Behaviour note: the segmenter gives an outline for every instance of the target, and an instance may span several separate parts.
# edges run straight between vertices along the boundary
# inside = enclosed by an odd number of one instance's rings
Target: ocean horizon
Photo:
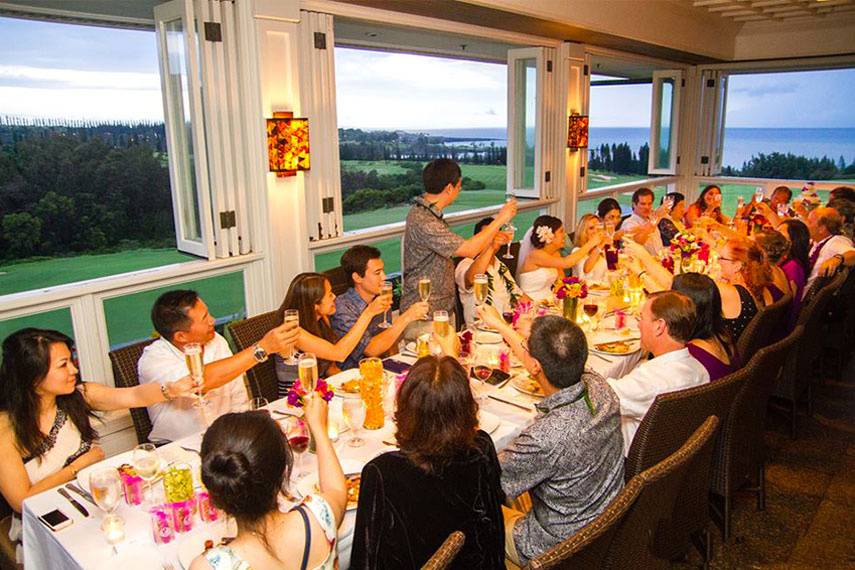
[[[855,128],[725,128],[723,165],[739,168],[752,157],[761,153],[768,154],[775,152],[786,153],[814,158],[828,157],[836,162],[842,157],[847,165],[855,162]],[[589,148],[596,148],[603,144],[628,143],[635,153],[645,143],[649,144],[649,127],[591,127],[589,134]],[[506,144],[507,136],[505,128],[470,128],[466,129],[400,129],[412,133],[421,132],[433,135],[458,138],[462,140],[477,139],[502,145]]]

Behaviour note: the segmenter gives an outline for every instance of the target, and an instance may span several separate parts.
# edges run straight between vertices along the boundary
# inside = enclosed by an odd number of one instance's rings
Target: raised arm
[[[321,359],[337,362],[343,362],[355,348],[363,336],[374,316],[381,314],[390,307],[391,300],[389,296],[379,295],[368,304],[349,331],[335,343],[330,342],[301,329],[297,345],[300,350],[313,353]]]
[[[391,327],[384,330],[370,339],[364,350],[364,354],[369,357],[380,356],[386,353],[389,349],[393,347],[408,325],[414,321],[422,319],[427,316],[429,309],[429,303],[420,301],[412,305],[396,319],[392,323]]]
[[[640,263],[642,267],[638,273],[642,278],[647,277],[650,283],[660,290],[666,290],[671,288],[671,284],[674,276],[666,269],[641,245],[631,240],[624,240],[624,248],[629,253],[630,257]]]
[[[453,254],[458,257],[466,257],[473,258],[489,247],[495,236],[499,231],[501,226],[509,222],[516,214],[517,208],[517,204],[516,200],[512,200],[504,205],[500,210],[493,221],[478,233],[464,241]]]
[[[503,246],[509,243],[509,237],[506,233],[498,232],[494,237],[490,246],[484,249],[475,259],[466,272],[464,278],[465,286],[467,290],[472,288],[475,275],[486,273],[497,251]]]
[[[529,254],[529,258],[525,261],[531,260],[531,262],[539,267],[548,267],[560,269],[571,269],[581,261],[587,257],[589,253],[600,245],[603,239],[602,237],[594,237],[587,242],[579,249],[564,257],[559,257],[551,255],[541,249],[533,249]]]
[[[103,411],[144,407],[181,397],[189,397],[193,395],[193,382],[190,376],[186,376],[175,382],[168,382],[162,385],[158,383],[150,383],[128,388],[116,388],[93,382],[81,383],[78,388],[91,409]]]
[[[316,394],[312,394],[306,401],[304,410],[306,422],[315,440],[318,463],[318,474],[320,493],[329,504],[333,511],[336,529],[343,520],[347,502],[347,490],[344,474],[332,443],[329,438],[327,428],[328,406],[326,402]]]

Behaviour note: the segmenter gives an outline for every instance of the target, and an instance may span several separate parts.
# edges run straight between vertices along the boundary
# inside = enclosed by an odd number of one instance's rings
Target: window
[[[504,201],[506,182],[506,65],[421,55],[354,49],[337,46],[335,50],[335,73],[344,231],[352,231],[405,220],[412,199],[424,192],[421,174],[424,164],[435,158],[446,157],[459,161],[462,169],[463,190],[455,203],[446,209],[447,213],[496,205]]]
[[[0,320],[0,344],[12,333],[21,329],[29,327],[57,330],[73,338],[74,334],[72,323],[71,311],[67,308],[62,308],[9,319]]]
[[[658,71],[653,73],[653,105],[651,121],[651,149],[648,172],[652,174],[676,174],[677,158],[678,123],[682,74],[678,71]]]
[[[0,17],[0,33],[8,43],[0,53],[0,144],[0,295],[14,293],[195,259],[177,252],[168,166],[170,159],[165,139],[154,32],[98,27]],[[44,40],[51,37],[51,49],[45,53]]]
[[[841,69],[779,73],[729,74],[728,81],[722,168],[721,175],[761,178],[774,178],[804,181],[839,180],[852,182],[855,178],[855,113],[851,102],[851,93],[855,85],[855,69]]]

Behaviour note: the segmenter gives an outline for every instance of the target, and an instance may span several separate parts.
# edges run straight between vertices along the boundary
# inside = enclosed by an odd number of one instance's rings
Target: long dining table
[[[23,504],[23,550],[26,569],[113,569],[130,570],[138,568],[184,569],[192,554],[201,553],[206,539],[217,539],[236,531],[225,527],[224,517],[218,522],[204,523],[196,516],[193,530],[179,535],[169,544],[155,544],[149,514],[140,506],[130,506],[122,501],[116,512],[125,522],[125,539],[114,548],[108,544],[100,528],[103,514],[98,507],[72,492],[72,497],[89,512],[86,517],[54,488],[26,499]],[[534,419],[536,398],[515,388],[514,378],[526,372],[519,369],[511,369],[511,381],[497,387],[473,386],[479,398],[482,428],[489,429],[497,450],[501,451]],[[391,418],[396,382],[389,381],[385,407],[387,415],[384,428],[376,430],[361,430],[363,446],[353,447],[347,443],[352,434],[345,431],[340,432],[335,447],[345,472],[359,472],[364,464],[380,454],[394,449],[394,426]],[[642,359],[643,351],[639,349],[624,355],[601,354],[590,350],[587,366],[605,377],[620,378]],[[198,467],[202,432],[157,448],[163,462],[182,461]],[[339,531],[338,545],[341,569],[348,569],[356,515],[355,509],[347,511]],[[290,488],[295,496],[302,486],[300,475],[307,478],[317,478],[316,457],[310,453],[304,453],[302,474],[293,473]],[[58,508],[73,521],[72,525],[53,532],[37,517]],[[284,421],[300,412],[289,407],[283,398],[267,405],[274,419]],[[342,394],[338,394],[330,403],[330,423],[344,430],[345,423],[342,416]],[[598,333],[589,333],[589,344],[627,338],[610,329],[607,321]],[[131,462],[132,451],[128,451],[104,460],[98,466],[116,466]],[[415,362],[415,356],[403,352],[391,358],[407,364]],[[327,379],[332,385],[356,373],[352,370]],[[638,343],[634,320],[630,318],[630,340]],[[289,508],[289,502],[282,497],[279,508]],[[79,478],[78,484],[85,487],[86,481]]]

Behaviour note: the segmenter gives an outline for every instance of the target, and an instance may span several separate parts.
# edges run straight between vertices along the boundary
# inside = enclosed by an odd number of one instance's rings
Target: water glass
[[[132,455],[132,464],[137,474],[146,484],[145,496],[147,497],[146,501],[150,502],[151,488],[151,482],[157,475],[160,469],[160,459],[154,445],[150,443],[138,444],[134,449]]]
[[[366,415],[366,410],[364,404],[360,399],[350,398],[344,400],[342,406],[344,419],[353,434],[346,444],[352,447],[358,447],[364,445],[364,441],[360,436],[361,430],[365,421]]]
[[[99,508],[108,514],[113,513],[117,507],[122,495],[122,482],[118,472],[115,468],[98,469],[90,475],[89,480],[90,491],[93,499]]]

